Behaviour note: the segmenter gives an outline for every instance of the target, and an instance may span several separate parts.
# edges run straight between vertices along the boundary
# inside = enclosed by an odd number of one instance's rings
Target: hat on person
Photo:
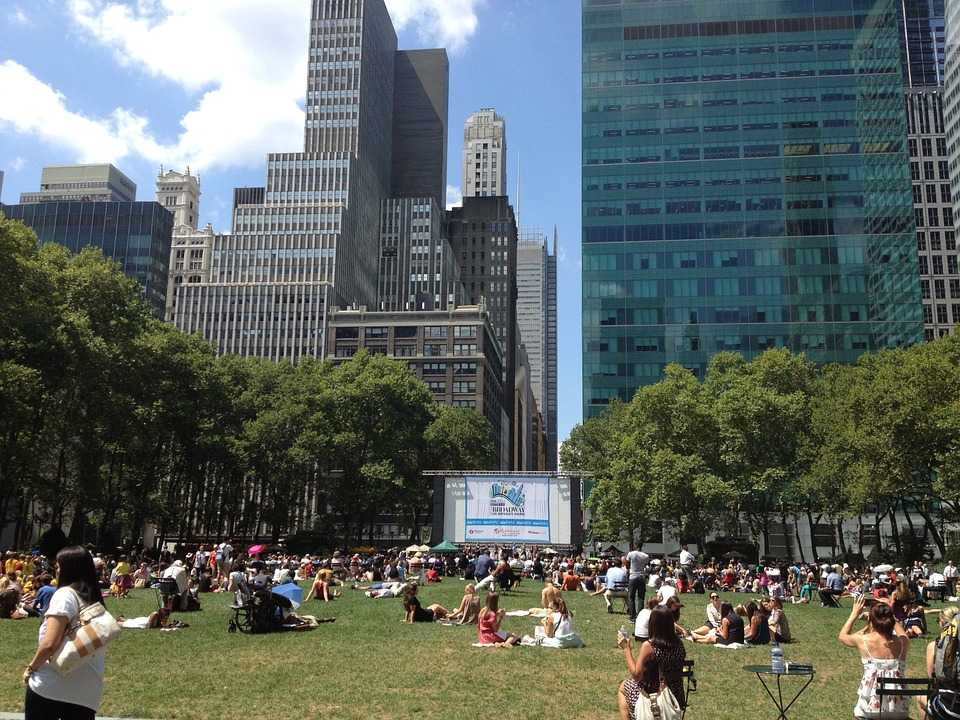
[[[184,565],[183,564],[182,560],[177,559],[179,560],[175,560],[173,564],[176,567],[181,567]]]

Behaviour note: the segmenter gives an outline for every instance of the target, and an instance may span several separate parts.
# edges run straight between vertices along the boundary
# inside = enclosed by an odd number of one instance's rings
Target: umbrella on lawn
[[[258,555],[262,553],[266,550],[266,546],[262,544],[257,544],[250,546],[247,550],[247,554],[250,556],[254,556]]]
[[[892,565],[888,564],[881,564],[873,567],[873,572],[878,574],[883,573],[888,573],[894,569]]]
[[[431,550],[436,553],[453,553],[459,550],[458,546],[450,541],[446,540],[437,545],[432,548]]]
[[[548,547],[540,551],[542,555],[554,555],[558,554],[558,552],[552,548]]]
[[[417,546],[417,551],[420,552],[425,553],[429,553],[431,549],[429,545],[424,545]]]
[[[415,553],[419,551],[420,551],[420,546],[414,544],[406,548],[405,551],[407,553]]]
[[[289,600],[294,610],[298,609],[303,600],[303,591],[301,587],[295,583],[285,583],[274,587],[270,590],[274,595],[278,595]]]

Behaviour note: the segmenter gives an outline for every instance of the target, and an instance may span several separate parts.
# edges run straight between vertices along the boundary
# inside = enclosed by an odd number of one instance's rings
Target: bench
[[[903,697],[925,697],[929,698],[932,692],[932,681],[928,678],[881,678],[877,679],[876,695],[881,699],[881,706],[880,719],[883,719],[883,705],[882,700],[886,697],[898,696]],[[917,686],[912,688],[909,686]]]

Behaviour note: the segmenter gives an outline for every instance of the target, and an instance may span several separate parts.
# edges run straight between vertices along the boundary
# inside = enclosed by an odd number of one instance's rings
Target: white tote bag
[[[659,693],[648,694],[642,691],[637,701],[634,714],[635,720],[681,720],[682,712],[678,702],[671,690],[663,685]]]
[[[77,618],[67,629],[63,645],[51,662],[60,673],[66,675],[90,661],[95,653],[120,634],[121,628],[113,617],[100,602],[84,605],[78,594],[72,589],[81,608]]]

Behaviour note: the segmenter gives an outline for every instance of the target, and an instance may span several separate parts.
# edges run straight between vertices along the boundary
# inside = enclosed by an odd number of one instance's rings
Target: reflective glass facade
[[[156,202],[45,202],[0,207],[0,211],[9,218],[22,222],[35,232],[40,243],[57,243],[76,253],[89,246],[100,248],[104,255],[116,261],[125,274],[139,281],[144,291],[144,296],[159,318],[163,318],[166,299],[168,267],[173,227],[173,215]]]
[[[583,319],[585,416],[598,414],[612,398],[629,399],[639,386],[658,381],[666,363],[677,362],[702,375],[713,353],[730,350],[752,356],[775,346],[804,352],[815,362],[849,362],[865,351],[921,341],[922,323],[909,159],[907,154],[898,9],[896,0],[754,0],[717,3],[713,0],[583,0]]]

